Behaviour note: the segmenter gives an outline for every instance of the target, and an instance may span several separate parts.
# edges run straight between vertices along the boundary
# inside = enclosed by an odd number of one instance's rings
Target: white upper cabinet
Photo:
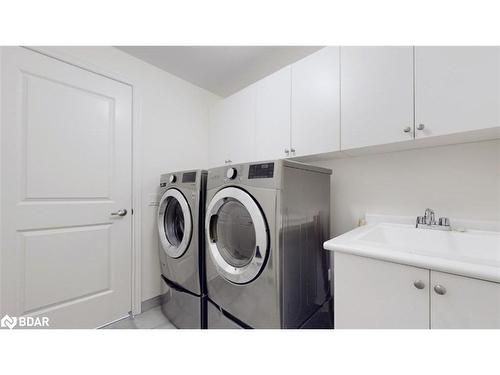
[[[267,77],[216,104],[211,112],[209,143],[210,166],[222,165],[229,160],[233,163],[328,153],[344,150],[354,150],[372,146],[393,145],[400,148],[414,147],[413,139],[461,133],[460,137],[443,137],[419,141],[419,145],[453,143],[459,141],[497,138],[500,133],[500,47],[404,47],[326,47]]]
[[[500,47],[415,47],[415,64],[416,122],[416,138],[456,133],[500,126]]]
[[[291,111],[291,145],[294,151],[291,156],[300,156],[340,150],[340,64],[339,47],[326,47],[292,65],[292,88]]]
[[[209,130],[208,140],[209,148],[209,167],[214,167],[222,165],[229,159],[228,149],[225,142],[226,126],[228,125],[227,116],[227,108],[224,101],[222,100],[217,103],[210,109]]]
[[[289,66],[257,82],[256,107],[256,156],[257,160],[275,159],[288,157],[290,152],[290,116],[291,84],[291,67]]]
[[[210,147],[210,167],[223,165],[229,163],[235,163],[246,162],[255,160],[255,129],[256,85],[252,85],[225,99],[216,104],[212,109],[210,119],[209,143]]]
[[[255,125],[256,91],[256,85],[252,85],[225,99],[228,107],[228,124],[224,141],[227,145],[229,153],[229,159],[230,163],[237,163],[251,161],[255,160]]]
[[[342,150],[389,143],[413,139],[414,122],[413,83],[413,47],[341,47],[341,146]]]

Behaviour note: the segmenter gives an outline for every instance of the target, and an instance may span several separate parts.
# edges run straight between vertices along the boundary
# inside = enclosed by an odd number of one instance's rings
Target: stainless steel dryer
[[[162,310],[169,320],[179,328],[206,328],[206,298],[204,252],[204,215],[207,171],[202,170],[181,171],[162,175],[160,179],[160,188],[161,198],[158,209],[157,220],[160,245],[160,258],[162,277],[166,292],[162,297]]]
[[[285,160],[278,160],[261,163],[245,164],[215,168],[208,171],[205,229],[207,241],[207,286],[208,296],[223,314],[223,318],[233,317],[235,321],[252,328],[299,328],[320,310],[330,296],[329,269],[329,257],[322,247],[323,242],[329,237],[330,199],[330,170]],[[209,329],[213,320],[210,312],[218,313],[217,309],[210,308],[208,315]]]

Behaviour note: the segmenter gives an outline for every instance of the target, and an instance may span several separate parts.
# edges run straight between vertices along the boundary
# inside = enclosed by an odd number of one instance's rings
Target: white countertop
[[[373,224],[365,225],[325,242],[323,247],[328,250],[362,256],[450,273],[496,282],[500,282],[500,232],[475,230],[469,230],[464,232],[452,231],[443,231],[424,229],[416,229],[414,225],[377,222]]]

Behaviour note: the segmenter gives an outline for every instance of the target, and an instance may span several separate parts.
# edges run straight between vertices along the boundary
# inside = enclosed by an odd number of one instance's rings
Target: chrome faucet
[[[449,218],[443,217],[439,218],[438,224],[436,223],[435,214],[434,210],[427,208],[425,211],[424,216],[418,216],[416,222],[416,228],[430,229],[439,230],[443,230],[447,231],[451,230],[450,222]]]
[[[432,209],[428,208],[425,210],[424,217],[425,224],[430,225],[434,225],[436,224],[435,217],[435,213]]]

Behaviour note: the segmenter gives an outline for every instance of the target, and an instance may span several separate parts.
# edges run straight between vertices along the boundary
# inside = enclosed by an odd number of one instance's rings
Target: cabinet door
[[[228,152],[228,157],[231,163],[238,163],[251,161],[255,159],[255,124],[256,102],[256,85],[254,84],[225,99],[225,104],[227,112],[227,119],[226,132],[224,142]]]
[[[292,115],[291,122],[291,144],[296,156],[300,156],[340,150],[340,74],[339,47],[326,47],[292,65],[292,98],[291,111]]]
[[[335,328],[429,328],[429,270],[341,253],[334,253],[334,308]],[[421,288],[417,288],[415,284]]]
[[[256,156],[258,160],[274,159],[283,158],[289,156],[290,144],[290,111],[291,89],[291,67],[289,66],[267,77],[257,83],[256,128]]]
[[[237,163],[250,161],[255,159],[255,130],[256,86],[252,85],[246,88],[216,104],[212,109],[211,114],[209,135],[210,153],[210,158],[212,166],[223,165],[228,160],[232,163]]]
[[[431,271],[431,328],[457,328],[461,329],[472,328],[500,328],[500,284],[439,272]]]
[[[341,150],[383,144],[413,139],[413,47],[341,47]]]
[[[475,130],[500,126],[500,47],[415,47],[416,138]]]
[[[220,101],[213,106],[210,111],[209,132],[209,167],[214,167],[224,165],[226,160],[229,158],[228,149],[226,141],[227,128],[229,121],[227,117],[228,113],[227,108],[224,101]]]

